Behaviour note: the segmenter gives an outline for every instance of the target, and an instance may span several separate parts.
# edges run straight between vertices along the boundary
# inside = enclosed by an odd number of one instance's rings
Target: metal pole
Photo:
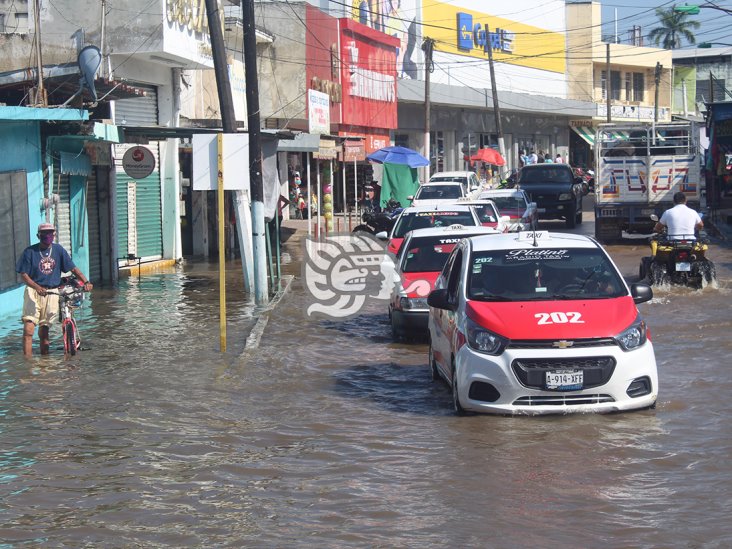
[[[433,69],[432,60],[432,55],[435,40],[427,37],[422,44],[422,48],[425,53],[425,113],[424,156],[431,162],[430,124],[431,110],[430,87],[430,75]],[[425,182],[429,180],[431,167],[431,163],[425,167]]]
[[[308,221],[307,225],[308,229],[308,236],[312,236],[312,199],[311,176],[311,164],[310,153],[306,153],[307,155],[307,203]]]
[[[355,216],[354,224],[357,225],[359,221],[358,212],[358,197],[357,174],[357,161],[354,157],[354,218]]]
[[[343,147],[342,176],[343,203],[343,212],[344,232],[348,231],[347,230],[347,206],[346,193],[347,189],[346,184],[346,173],[345,150],[345,141]]]
[[[242,5],[244,33],[244,58],[246,70],[246,94],[248,117],[248,129],[250,137],[249,146],[253,233],[254,269],[255,303],[260,306],[268,301],[267,288],[267,272],[265,243],[264,196],[262,177],[262,155],[260,137],[260,112],[257,67],[256,36],[254,8],[254,0],[242,0]]]
[[[658,61],[655,68],[655,87],[654,110],[654,122],[658,122],[658,107],[660,91],[660,81],[662,66]]]
[[[40,9],[40,0],[34,0],[34,7],[35,39],[36,51],[37,73],[37,95],[35,103],[45,107],[47,106],[46,93],[44,86],[43,79],[42,53],[41,34]]]
[[[498,138],[499,151],[504,160],[506,157],[505,145],[503,133],[498,95],[496,83],[492,49],[493,51],[488,24],[485,28],[491,83],[495,121]]]
[[[611,96],[610,55],[610,43],[606,43],[606,108],[607,110],[606,119],[608,123],[611,123]]]
[[[101,0],[101,29],[100,46],[100,50],[102,57],[102,76],[108,77],[106,64],[105,45],[106,9],[106,0]]]
[[[225,244],[224,240],[225,226],[224,199],[223,158],[223,133],[217,134],[217,160],[218,174],[217,178],[218,216],[219,286],[220,326],[220,352],[226,352],[226,332],[227,328],[226,323],[226,280],[225,257]]]
[[[318,239],[320,239],[322,235],[321,218],[321,208],[322,192],[320,172],[320,160],[319,157],[316,161],[317,202],[317,231],[316,231]]]

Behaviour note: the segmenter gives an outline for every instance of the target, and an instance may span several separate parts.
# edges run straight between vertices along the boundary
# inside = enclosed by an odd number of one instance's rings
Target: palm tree
[[[698,29],[700,25],[699,21],[687,20],[688,14],[675,12],[675,4],[668,9],[656,8],[656,14],[659,20],[661,26],[652,29],[648,36],[658,46],[661,42],[664,49],[676,49],[681,47],[684,39],[691,44],[696,44],[695,37],[690,29]]]

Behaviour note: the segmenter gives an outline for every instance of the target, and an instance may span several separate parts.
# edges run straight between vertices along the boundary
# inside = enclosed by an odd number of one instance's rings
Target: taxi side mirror
[[[386,240],[388,239],[388,235],[387,231],[380,231],[375,234],[374,237],[380,240]]]
[[[631,285],[631,294],[635,303],[638,304],[643,303],[649,301],[653,298],[653,293],[652,289],[648,284],[640,283],[636,283]]]
[[[433,290],[428,296],[427,302],[429,306],[439,309],[451,310],[455,310],[455,305],[449,301],[448,296],[448,290],[445,288],[441,289]]]
[[[414,199],[414,195],[410,195],[406,197],[408,198],[407,199],[411,201],[412,200]]]

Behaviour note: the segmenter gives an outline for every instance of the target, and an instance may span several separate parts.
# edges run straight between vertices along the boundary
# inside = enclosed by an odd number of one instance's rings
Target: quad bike
[[[648,278],[651,285],[666,285],[671,284],[684,285],[698,289],[716,280],[716,270],[713,262],[705,257],[710,243],[707,238],[680,240],[669,239],[664,235],[658,235],[651,238],[651,256],[642,258],[639,271],[640,279]]]

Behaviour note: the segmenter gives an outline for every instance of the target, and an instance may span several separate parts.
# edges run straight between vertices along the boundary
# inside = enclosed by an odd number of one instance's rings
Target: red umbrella
[[[472,156],[469,159],[471,163],[476,161],[494,165],[498,166],[502,166],[506,164],[505,160],[499,152],[494,149],[490,148],[481,148]]]

